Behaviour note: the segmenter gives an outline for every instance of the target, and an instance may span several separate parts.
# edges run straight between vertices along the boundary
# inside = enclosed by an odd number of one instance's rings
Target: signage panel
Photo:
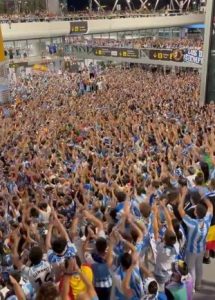
[[[70,22],[70,34],[74,34],[72,35],[79,34],[83,34],[87,33],[88,29],[88,22],[86,21],[73,21],[75,22]]]
[[[128,58],[139,58],[139,51],[138,49],[120,48],[102,47],[94,47],[93,50],[94,55],[99,56],[115,57]]]
[[[153,60],[173,61],[178,62],[183,62],[183,57],[184,55],[183,50],[175,49],[177,50],[159,49],[153,49],[149,51],[149,58]]]

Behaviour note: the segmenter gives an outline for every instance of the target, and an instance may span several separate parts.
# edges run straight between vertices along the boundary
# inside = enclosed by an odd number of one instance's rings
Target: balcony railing
[[[172,13],[159,12],[155,13],[149,13],[145,14],[141,13],[119,13],[111,14],[113,13],[107,14],[95,14],[91,15],[83,14],[76,14],[60,16],[20,16],[16,15],[9,17],[3,17],[5,16],[0,17],[0,23],[16,23],[37,22],[43,22],[64,21],[70,21],[87,20],[106,19],[127,18],[141,18],[146,17],[144,18],[151,17],[158,17],[174,16],[189,15],[202,13],[203,12],[195,11],[197,12],[193,12],[185,11],[187,12],[179,13],[176,12]]]

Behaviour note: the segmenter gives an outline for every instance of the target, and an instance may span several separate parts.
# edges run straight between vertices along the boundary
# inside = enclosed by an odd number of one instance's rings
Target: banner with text
[[[184,62],[188,62],[201,65],[203,64],[203,51],[201,50],[191,49],[187,49],[185,50],[184,51]]]

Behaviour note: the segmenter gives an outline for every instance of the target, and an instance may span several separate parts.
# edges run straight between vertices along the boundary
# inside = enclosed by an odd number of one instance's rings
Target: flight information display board
[[[103,47],[94,47],[93,50],[94,55],[98,56],[113,57],[130,58],[136,58],[136,59],[140,57],[138,49],[121,48]]]
[[[149,58],[153,60],[173,61],[178,62],[183,62],[184,55],[183,50],[173,50],[157,49],[153,49],[149,51]]]
[[[88,32],[88,22],[86,21],[73,21],[75,22],[70,22],[70,34],[84,34]]]

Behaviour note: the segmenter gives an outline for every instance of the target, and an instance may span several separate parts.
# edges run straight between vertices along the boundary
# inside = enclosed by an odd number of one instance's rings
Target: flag
[[[206,249],[209,250],[215,250],[215,225],[212,225],[209,229],[206,241]]]

